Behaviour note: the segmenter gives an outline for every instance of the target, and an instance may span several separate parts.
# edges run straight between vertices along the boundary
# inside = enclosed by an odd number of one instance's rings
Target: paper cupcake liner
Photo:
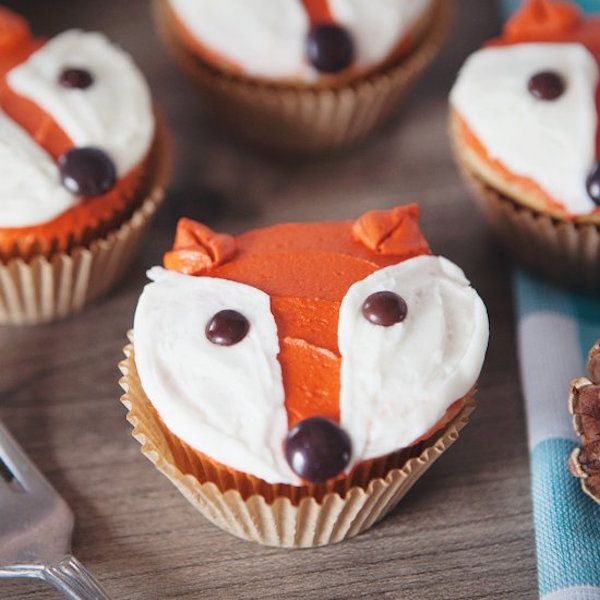
[[[600,225],[592,222],[587,223],[564,220],[536,210],[515,201],[489,185],[473,172],[462,157],[459,149],[455,147],[455,156],[464,179],[473,192],[473,196],[487,221],[498,238],[517,262],[540,275],[558,283],[571,287],[594,289],[600,288]]]
[[[123,375],[119,382],[125,392],[121,400],[128,410],[127,419],[133,426],[132,436],[141,444],[141,451],[179,490],[187,500],[211,522],[232,534],[244,539],[271,546],[286,547],[312,547],[340,542],[363,532],[390,512],[440,455],[454,443],[475,407],[473,395],[468,395],[461,410],[439,435],[425,443],[418,456],[409,459],[399,468],[393,468],[377,477],[373,471],[363,485],[354,485],[342,493],[330,492],[318,499],[312,496],[293,499],[284,494],[268,498],[265,490],[275,487],[264,483],[262,493],[243,494],[237,489],[223,489],[223,482],[203,481],[189,472],[190,463],[197,462],[194,457],[186,456],[185,446],[167,431],[142,388],[135,365],[132,344],[123,349],[127,358],[118,365]]]
[[[454,0],[436,0],[433,18],[428,30],[412,52],[392,65],[341,86],[311,86],[272,84],[226,74],[212,67],[191,52],[178,38],[162,0],[155,0],[156,19],[164,40],[174,58],[193,80],[207,106],[235,132],[255,143],[274,149],[308,153],[338,149],[358,142],[386,120],[397,107],[400,100],[416,81],[417,77],[431,62],[444,41],[454,9]]]
[[[89,247],[78,247],[68,253],[59,253],[50,258],[37,257],[28,262],[21,259],[13,259],[0,264],[0,324],[32,324],[60,319],[78,312],[87,304],[109,291],[126,273],[135,257],[143,235],[163,197],[163,189],[156,189],[146,200],[140,209],[117,230],[106,237],[91,243]]]

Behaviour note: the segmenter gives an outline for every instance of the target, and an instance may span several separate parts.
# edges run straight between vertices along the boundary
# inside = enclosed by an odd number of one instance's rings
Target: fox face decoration
[[[451,95],[454,130],[459,143],[459,151],[466,164],[488,183],[505,194],[535,208],[563,217],[586,215],[595,212],[600,202],[600,139],[598,123],[599,92],[600,18],[584,18],[573,3],[547,0],[529,0],[507,26],[504,35],[470,57],[462,68]]]
[[[167,6],[177,22],[181,39],[193,50],[206,60],[230,72],[261,78],[290,80],[312,83],[321,77],[343,73],[360,74],[408,52],[422,33],[428,23],[433,4],[433,0],[371,0],[367,3],[354,0],[280,0],[273,2],[266,0],[231,0],[225,3],[218,0],[168,0]]]
[[[218,462],[271,483],[320,482],[349,471],[356,464],[414,444],[442,427],[460,409],[462,400],[475,386],[487,348],[488,324],[485,307],[459,268],[444,258],[432,256],[417,224],[418,208],[413,205],[366,214],[355,222],[285,224],[252,231],[233,238],[186,219],[180,221],[173,250],[165,254],[164,267],[149,270],[150,282],[143,291],[136,310],[134,326],[135,363],[145,392],[170,431],[196,450]]]
[[[3,171],[0,180],[0,228],[30,228],[50,222],[66,214],[70,225],[79,223],[82,228],[106,217],[115,206],[120,206],[140,177],[139,168],[149,152],[155,135],[155,122],[149,90],[143,77],[128,55],[110,43],[103,35],[75,30],[67,31],[46,42],[32,38],[26,23],[21,18],[5,9],[0,9],[0,150]],[[75,210],[83,204],[88,205],[84,212]]]

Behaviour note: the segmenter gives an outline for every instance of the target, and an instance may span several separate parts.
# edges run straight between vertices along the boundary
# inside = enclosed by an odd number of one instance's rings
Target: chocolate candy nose
[[[111,159],[102,150],[92,147],[73,148],[59,157],[58,164],[63,185],[74,194],[87,197],[99,196],[111,190],[116,182],[116,169]]]
[[[327,419],[319,417],[311,417],[297,424],[288,434],[285,444],[285,456],[293,472],[306,481],[316,483],[323,482],[340,474],[349,465],[352,450],[351,441],[347,433],[335,423]]]
[[[206,326],[205,333],[209,341],[217,345],[226,346],[231,346],[237,344],[247,335],[250,325],[246,317],[240,313],[234,310],[222,310],[214,315],[209,321]]]
[[[382,326],[389,327],[405,320],[408,310],[406,303],[403,298],[394,292],[386,291],[381,291],[370,295],[364,302],[362,308],[363,316],[371,323]]]
[[[343,28],[334,24],[318,24],[313,26],[309,32],[307,40],[307,55],[310,62],[318,71],[325,73],[336,73],[341,71],[348,67],[352,62],[354,57],[354,43],[349,33]]]
[[[528,88],[531,94],[538,99],[547,101],[551,101],[560,97],[564,92],[566,88],[565,81],[558,73],[551,71],[544,71],[536,74],[531,77],[528,84]]]
[[[590,197],[596,205],[600,205],[600,160],[595,166],[587,180],[587,190]]]
[[[59,77],[59,82],[63,87],[75,89],[85,89],[91,86],[94,81],[93,77],[90,72],[84,69],[76,68],[65,68],[61,73]]]

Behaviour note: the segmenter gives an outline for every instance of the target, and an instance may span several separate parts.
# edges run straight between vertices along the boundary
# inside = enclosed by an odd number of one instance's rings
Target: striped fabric
[[[546,600],[600,600],[600,507],[582,492],[578,481],[570,475],[567,466],[568,457],[577,442],[567,405],[568,392],[571,379],[585,374],[585,364],[588,350],[600,336],[600,298],[563,291],[518,271],[514,279],[514,289],[518,320],[518,342],[522,384],[527,414],[540,597]]]

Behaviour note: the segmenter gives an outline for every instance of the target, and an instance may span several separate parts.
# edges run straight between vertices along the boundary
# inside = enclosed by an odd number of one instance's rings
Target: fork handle
[[[41,575],[43,579],[65,595],[70,600],[111,600],[92,575],[74,556],[69,555],[57,563],[49,564],[44,567]]]

